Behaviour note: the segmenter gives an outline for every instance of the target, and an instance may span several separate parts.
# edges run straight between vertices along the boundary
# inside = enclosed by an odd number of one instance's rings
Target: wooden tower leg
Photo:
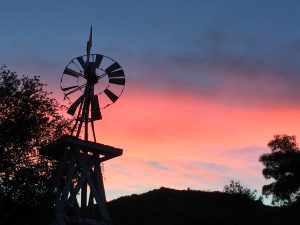
[[[99,225],[112,225],[111,220],[106,207],[106,201],[104,187],[100,165],[100,161],[99,154],[90,155],[83,153],[77,148],[72,148],[65,151],[61,157],[57,166],[55,177],[54,191],[55,193],[55,223],[52,225],[67,225],[80,224],[84,225],[88,224]],[[81,192],[80,203],[86,203],[84,204],[78,205],[77,196]],[[87,200],[87,188],[91,189]]]

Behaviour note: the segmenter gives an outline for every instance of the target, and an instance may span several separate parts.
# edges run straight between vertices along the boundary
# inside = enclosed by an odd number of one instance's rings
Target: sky
[[[59,102],[65,104],[60,86],[60,78],[65,67],[72,58],[85,54],[86,44],[91,24],[93,28],[93,43],[92,52],[109,56],[121,64],[126,74],[126,86],[123,94],[116,103],[102,111],[103,120],[96,122],[97,139],[101,143],[124,149],[123,156],[107,161],[104,166],[105,170],[104,174],[107,199],[110,200],[121,196],[145,192],[162,186],[179,189],[220,190],[232,179],[239,180],[242,184],[261,192],[262,185],[270,183],[262,177],[262,166],[258,159],[261,154],[270,152],[266,144],[277,134],[286,134],[300,136],[299,126],[300,122],[300,2],[296,0],[197,0],[109,1],[98,0],[46,1],[29,0],[25,1],[1,0],[0,29],[0,65],[6,64],[8,68],[20,74],[38,75]]]

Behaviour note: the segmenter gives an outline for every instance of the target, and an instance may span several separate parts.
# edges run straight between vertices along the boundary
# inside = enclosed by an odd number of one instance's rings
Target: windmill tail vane
[[[90,49],[91,51],[92,43],[92,25],[90,29],[90,34],[89,39],[87,43],[87,51],[86,49],[87,53],[87,57],[88,55],[87,61],[87,65],[89,63]]]

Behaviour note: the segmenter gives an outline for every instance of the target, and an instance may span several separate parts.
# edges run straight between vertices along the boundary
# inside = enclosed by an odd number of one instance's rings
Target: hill
[[[282,208],[267,206],[263,205],[260,201],[253,201],[247,195],[233,194],[229,194],[221,192],[209,192],[190,190],[176,190],[162,187],[162,188],[138,195],[125,196],[112,201],[108,205],[112,220],[114,225],[201,225],[264,225],[300,225],[300,210],[299,206],[282,207]]]

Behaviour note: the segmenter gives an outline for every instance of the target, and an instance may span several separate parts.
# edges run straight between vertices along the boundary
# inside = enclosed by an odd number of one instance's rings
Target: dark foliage
[[[44,222],[45,220],[40,217],[40,213],[43,212],[42,207],[36,206],[31,206],[20,204],[14,201],[13,201],[5,196],[1,195],[0,198],[0,212],[1,224],[4,225],[36,225],[45,224]]]
[[[239,181],[235,180],[231,180],[229,184],[224,186],[223,190],[225,193],[232,194],[237,194],[244,195],[253,200],[261,200],[261,198],[258,198],[257,195],[257,190],[253,190],[253,191],[249,188],[247,186],[243,186]]]
[[[112,219],[114,225],[183,225],[193,225],[197,224],[214,225],[230,225],[234,224],[245,225],[280,225],[284,224],[295,225],[300,223],[299,207],[293,206],[279,208],[275,207],[265,206],[259,201],[254,201],[245,195],[237,194],[231,194],[219,192],[208,192],[189,190],[181,191],[165,188],[161,188],[141,195],[133,195],[117,199],[109,203],[109,209]]]
[[[4,66],[0,68],[0,185],[1,195],[10,200],[14,204],[20,204],[24,206],[35,206],[40,204],[48,191],[50,186],[50,177],[54,163],[46,158],[38,154],[40,147],[59,137],[69,129],[69,121],[65,119],[58,113],[61,107],[55,99],[49,97],[49,93],[43,90],[45,85],[41,83],[38,77],[30,78],[26,76],[19,78],[15,72],[12,72]]]
[[[133,195],[119,198],[108,203],[108,208],[114,225],[193,225],[197,224],[214,225],[230,225],[234,224],[245,225],[280,225],[284,224],[293,225],[298,225],[300,221],[300,205],[295,205],[278,208],[276,207],[265,206],[259,201],[255,201],[244,195],[238,194],[230,194],[222,192],[209,192],[190,190],[182,191],[165,188],[162,188],[139,195]],[[50,214],[42,214],[43,207],[27,207],[23,205],[13,202],[0,195],[0,210],[1,224],[6,225],[31,225],[48,224],[44,221],[50,221]],[[42,219],[40,216],[41,214],[45,215]]]
[[[266,195],[273,195],[273,204],[283,205],[287,205],[299,200],[300,194],[300,151],[297,145],[295,136],[283,135],[277,135],[267,144],[271,149],[271,153],[267,153],[260,156],[259,161],[262,162],[265,167],[262,172],[266,179],[274,179],[274,182],[263,186],[263,193]]]

